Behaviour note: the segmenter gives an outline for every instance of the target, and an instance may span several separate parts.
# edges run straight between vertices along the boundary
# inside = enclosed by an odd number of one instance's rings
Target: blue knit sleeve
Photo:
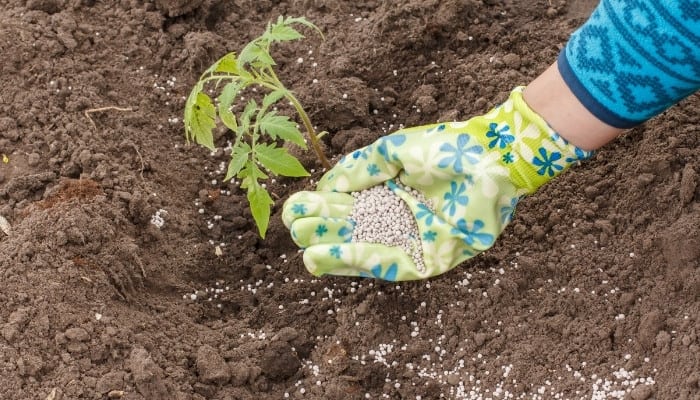
[[[565,81],[584,106],[603,122],[619,128],[632,127],[658,114],[700,88],[700,0],[602,0],[586,23],[574,32],[558,59],[558,68]]]

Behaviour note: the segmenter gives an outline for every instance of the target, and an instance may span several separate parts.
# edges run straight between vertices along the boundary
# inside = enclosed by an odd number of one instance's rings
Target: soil
[[[314,37],[275,49],[280,76],[307,107],[316,126],[331,133],[323,138],[329,155],[337,157],[400,127],[477,116],[504,99],[514,86],[525,84],[553,61],[570,33],[584,20],[594,1],[533,0],[353,1],[311,0],[114,0],[4,0],[0,12],[0,151],[9,161],[0,163],[0,213],[10,224],[9,236],[0,231],[0,390],[2,399],[432,399],[700,399],[700,135],[700,98],[696,95],[630,132],[520,203],[515,219],[493,248],[443,276],[428,281],[396,284],[370,280],[310,276],[280,220],[281,203],[293,192],[314,186],[309,180],[279,179],[269,187],[276,199],[268,238],[258,239],[240,188],[222,180],[227,155],[185,144],[182,122],[184,98],[204,68],[227,51],[237,51],[277,15],[305,16],[324,30],[325,42]],[[312,153],[303,155],[305,165],[321,175]]]

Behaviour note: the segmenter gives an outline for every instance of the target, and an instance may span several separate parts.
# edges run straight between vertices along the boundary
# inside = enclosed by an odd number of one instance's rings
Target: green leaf
[[[238,125],[235,116],[231,110],[232,103],[237,95],[244,86],[245,84],[238,81],[234,81],[227,84],[222,91],[218,98],[218,113],[221,120],[228,128],[235,132],[237,131]]]
[[[297,40],[303,38],[304,36],[296,30],[290,26],[285,25],[281,24],[274,24],[269,31],[265,33],[265,38],[271,42],[279,42]]]
[[[237,136],[241,136],[250,130],[250,123],[252,118],[258,107],[257,103],[251,99],[246,105],[243,111],[240,115],[239,119],[241,123],[239,127],[237,132]]]
[[[275,174],[284,176],[295,177],[309,176],[310,175],[302,165],[297,158],[288,153],[288,151],[284,148],[277,147],[273,144],[257,144],[254,149],[257,158],[261,164]]]
[[[261,47],[257,41],[253,41],[246,45],[241,52],[238,58],[237,68],[243,71],[245,64],[259,64],[258,67],[268,67],[276,64],[265,48]]]
[[[268,175],[263,172],[256,164],[253,160],[248,159],[245,163],[243,168],[240,172],[238,176],[242,178],[241,185],[242,189],[246,189],[253,185],[257,184],[257,181],[261,179],[264,180],[268,179]],[[255,153],[252,154],[255,155]]]
[[[290,121],[289,117],[275,114],[277,112],[272,111],[263,116],[258,122],[260,126],[260,129],[266,133],[274,139],[279,137],[286,141],[292,142],[305,149],[306,147],[302,134],[293,121]]]
[[[323,40],[324,36],[320,28],[303,17],[287,17],[284,22],[285,25],[298,24],[305,26],[314,30],[320,35]]]
[[[185,120],[186,131],[189,137],[193,138],[195,142],[206,147],[211,150],[214,150],[213,136],[212,131],[216,125],[215,120],[216,114],[216,110],[209,96],[201,92],[197,92],[194,96],[190,95],[193,99],[190,107],[186,107]]]
[[[249,159],[251,151],[250,145],[244,142],[237,142],[232,150],[231,159],[229,163],[226,176],[225,175],[224,181],[228,181],[238,174],[242,169],[245,164]]]
[[[267,94],[263,99],[262,104],[262,108],[267,108],[281,99],[289,92],[285,89],[281,88],[279,88]]]
[[[196,101],[197,95],[202,89],[203,84],[200,80],[191,91],[186,101],[185,105],[184,114],[184,118],[185,134],[187,143],[194,139],[193,133],[190,127],[193,111],[194,105]]]
[[[239,72],[236,55],[236,54],[232,52],[227,54],[216,62],[214,66],[213,72],[221,72],[230,74],[238,76]]]
[[[267,190],[256,182],[255,184],[250,186],[247,191],[247,197],[253,217],[258,228],[260,236],[264,238],[268,227],[271,211],[271,207],[274,203]]]

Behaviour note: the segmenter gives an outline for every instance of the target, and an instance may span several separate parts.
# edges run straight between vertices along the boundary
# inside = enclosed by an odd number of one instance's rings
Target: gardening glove
[[[308,270],[316,276],[333,275],[375,277],[391,281],[416,280],[441,274],[492,246],[512,217],[517,202],[524,195],[532,193],[574,163],[592,154],[571,145],[550,128],[542,118],[527,106],[522,96],[522,86],[512,91],[508,100],[484,115],[475,117],[465,122],[445,123],[402,129],[344,157],[320,179],[316,191],[295,192],[285,203],[282,217],[296,244],[304,249],[303,260]],[[420,237],[414,238],[416,246],[421,246],[423,265],[417,265],[412,257],[399,247],[373,243],[351,241],[355,222],[349,218],[354,202],[351,192],[360,191],[386,183],[409,207],[416,221]]]

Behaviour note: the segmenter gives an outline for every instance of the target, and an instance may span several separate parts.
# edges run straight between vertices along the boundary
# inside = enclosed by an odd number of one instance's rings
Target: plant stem
[[[293,104],[303,123],[308,133],[309,139],[313,148],[317,155],[323,167],[327,169],[331,169],[331,166],[322,150],[316,133],[308,116],[300,102],[296,98],[291,91],[287,90],[285,97]],[[274,85],[284,88],[283,85],[272,68],[267,68],[266,71],[272,80]]]
[[[286,97],[294,106],[308,132],[308,134],[311,144],[319,159],[323,167],[329,170],[331,166],[324,153],[321,147],[315,131],[308,116],[300,103],[292,93],[288,91]]]
[[[289,90],[285,90],[285,97],[291,102],[301,119],[306,129],[312,147],[317,155],[322,166],[327,169],[332,168],[324,153],[310,119],[298,99]],[[265,87],[271,90],[277,90],[281,88],[285,89],[272,69],[270,69],[266,72],[272,74],[267,77],[271,77],[272,83],[261,80],[251,80],[250,83],[255,83]],[[231,79],[231,75],[212,75],[201,80],[205,82],[212,80]]]

